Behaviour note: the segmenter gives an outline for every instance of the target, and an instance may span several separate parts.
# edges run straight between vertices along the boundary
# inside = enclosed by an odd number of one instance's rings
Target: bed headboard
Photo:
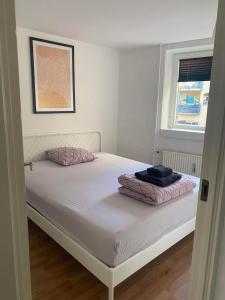
[[[92,132],[77,132],[71,133],[49,134],[26,136],[23,137],[24,157],[24,162],[33,161],[37,161],[42,160],[46,158],[46,151],[53,148],[62,147],[66,146],[69,147],[77,147],[84,148],[92,152],[101,152],[101,136],[100,132],[94,131]]]

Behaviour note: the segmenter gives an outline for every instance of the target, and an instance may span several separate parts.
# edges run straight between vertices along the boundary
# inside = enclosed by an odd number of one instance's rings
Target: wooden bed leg
[[[108,300],[114,300],[114,287],[108,287]]]

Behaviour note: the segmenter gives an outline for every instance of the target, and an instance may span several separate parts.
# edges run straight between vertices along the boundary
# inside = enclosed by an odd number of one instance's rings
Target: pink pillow
[[[61,165],[66,166],[87,162],[94,161],[95,157],[92,153],[84,149],[71,147],[59,147],[61,148],[52,149],[47,151],[47,155],[48,159],[57,163]]]

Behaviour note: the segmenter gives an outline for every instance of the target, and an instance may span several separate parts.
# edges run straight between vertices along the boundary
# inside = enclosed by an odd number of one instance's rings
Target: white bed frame
[[[126,260],[126,261],[115,267],[109,267],[92,255],[75,241],[68,236],[54,225],[46,218],[28,204],[27,203],[28,217],[61,246],[77,260],[87,269],[108,287],[108,300],[114,300],[114,288],[119,284],[137,271],[158,256],[189,234],[194,231],[195,227],[195,218],[194,218],[183,224],[164,236],[152,245]],[[24,155],[25,161],[33,161],[43,159],[43,154],[45,150],[58,146],[79,146],[96,152],[101,150],[101,135],[97,132],[87,132],[83,133],[73,133],[44,135],[24,137]]]

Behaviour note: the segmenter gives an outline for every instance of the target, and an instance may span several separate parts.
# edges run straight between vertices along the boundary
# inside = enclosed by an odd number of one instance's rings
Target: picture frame
[[[33,100],[33,113],[37,114],[44,113],[76,113],[75,100],[75,80],[74,47],[75,46],[34,37],[29,37],[30,44],[31,66],[32,92]]]

